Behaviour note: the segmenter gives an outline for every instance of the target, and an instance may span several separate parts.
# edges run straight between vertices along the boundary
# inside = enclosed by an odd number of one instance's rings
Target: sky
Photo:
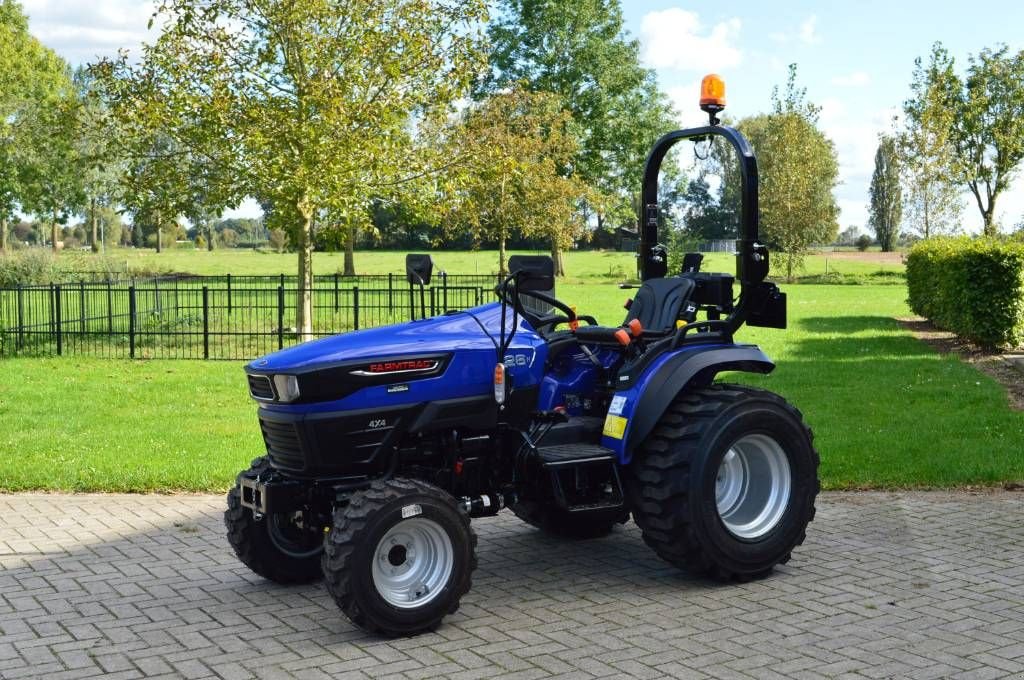
[[[769,109],[772,88],[785,82],[787,65],[797,63],[800,84],[807,89],[808,99],[822,107],[820,125],[837,146],[841,183],[836,192],[841,210],[840,226],[867,225],[867,197],[879,132],[888,131],[908,94],[915,57],[927,55],[933,42],[942,40],[961,66],[978,50],[1004,42],[1015,50],[1024,49],[1024,2],[993,0],[977,6],[958,0],[903,0],[844,2],[781,1],[681,2],[677,0],[621,0],[628,31],[640,41],[643,64],[657,71],[660,83],[680,112],[680,125],[701,124],[707,119],[697,108],[700,77],[709,72],[719,73],[727,83],[728,114],[737,118]],[[116,54],[119,47],[134,50],[147,38],[147,25],[154,3],[129,0],[21,0],[30,18],[30,31],[74,65]],[[1024,180],[1019,179],[997,204],[997,217],[1006,229],[1024,220]],[[965,193],[964,224],[972,231],[980,230],[980,215]],[[252,216],[260,213],[256,203],[248,202],[226,216]]]

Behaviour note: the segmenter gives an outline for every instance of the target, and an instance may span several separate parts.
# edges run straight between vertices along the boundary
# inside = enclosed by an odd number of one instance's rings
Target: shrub
[[[871,246],[873,242],[870,236],[866,235],[861,235],[855,240],[854,244],[860,252],[865,252]]]
[[[935,238],[920,242],[911,249],[907,257],[908,301],[914,312],[929,319],[937,326],[986,347],[1015,346],[1024,341],[1024,244],[998,240],[961,238]]]
[[[44,284],[60,279],[60,269],[57,258],[47,249],[39,248],[29,248],[0,256],[0,287],[10,287],[18,285]]]

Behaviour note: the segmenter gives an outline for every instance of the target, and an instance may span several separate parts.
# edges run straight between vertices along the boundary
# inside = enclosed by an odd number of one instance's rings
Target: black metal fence
[[[295,319],[297,298],[305,292],[294,276],[172,276],[120,281],[87,281],[0,289],[0,356],[79,355],[120,358],[248,359],[298,342]],[[347,276],[317,276],[310,291],[314,337],[390,324],[475,306],[494,299],[495,276],[436,275],[428,287],[410,286],[402,275]]]

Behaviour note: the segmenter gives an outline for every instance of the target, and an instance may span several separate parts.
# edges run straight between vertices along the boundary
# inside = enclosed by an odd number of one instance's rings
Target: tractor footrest
[[[556,505],[572,512],[623,508],[624,498],[616,457],[613,451],[601,446],[590,444],[568,444],[537,448],[538,454],[544,469],[549,472]]]
[[[599,445],[589,444],[561,444],[563,445],[542,446],[537,449],[539,457],[545,468],[559,467],[563,466],[594,462],[614,463],[616,454],[611,450]]]

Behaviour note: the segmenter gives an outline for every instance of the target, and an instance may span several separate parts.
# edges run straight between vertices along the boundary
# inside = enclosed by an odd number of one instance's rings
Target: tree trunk
[[[100,249],[100,245],[98,239],[98,221],[95,198],[90,198],[91,240],[91,248],[93,253],[98,253]]]
[[[214,226],[212,221],[207,221],[207,248],[208,252],[213,252],[215,249],[215,238],[216,234]]]
[[[989,206],[988,210],[983,213],[983,232],[985,236],[990,237],[996,236],[998,232],[997,227],[993,220],[994,208],[994,200]]]
[[[301,220],[296,240],[296,246],[298,257],[298,289],[296,293],[296,328],[299,341],[304,342],[312,339],[312,296],[313,280],[312,257],[312,217],[315,211],[305,196],[298,200],[296,204]]]
[[[356,229],[354,225],[350,225],[347,230],[344,258],[343,276],[355,276],[354,257],[354,253],[356,237]]]
[[[506,262],[506,239],[503,233],[499,238],[499,276],[504,277],[508,274]]]
[[[51,222],[51,235],[52,249],[55,254],[58,250],[58,235],[57,222],[55,217]]]
[[[551,249],[551,257],[553,262],[554,274],[557,277],[565,277],[565,271],[563,253],[553,241]]]
[[[157,229],[156,250],[157,254],[162,252],[162,227],[158,226]]]
[[[7,251],[7,243],[8,221],[6,217],[0,219],[0,251]]]

